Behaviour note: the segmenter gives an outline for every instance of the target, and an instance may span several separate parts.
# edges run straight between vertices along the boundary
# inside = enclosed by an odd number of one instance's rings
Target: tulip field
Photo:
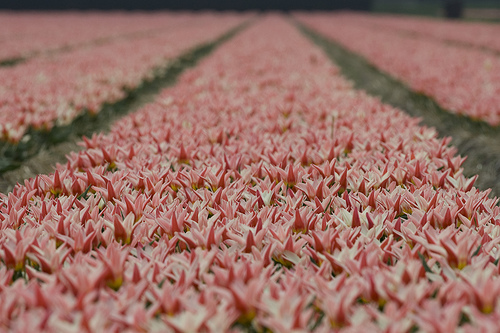
[[[414,90],[433,97],[437,102],[450,111],[484,121],[493,126],[500,126],[500,57],[500,40],[498,36],[500,29],[498,25],[465,26],[458,30],[452,25],[446,25],[440,30],[432,20],[429,24],[423,19],[423,24],[414,22],[417,28],[402,19],[387,20],[375,16],[367,19],[363,16],[320,14],[304,14],[296,16],[300,21],[338,42],[349,49],[364,56],[372,64],[406,83]],[[397,25],[404,25],[406,34],[402,34]],[[467,47],[455,44],[465,43]],[[452,43],[443,43],[448,40]]]
[[[0,19],[2,23],[2,28],[0,32],[0,38],[2,45],[0,52],[0,62],[12,62],[31,57],[37,54],[42,54],[64,49],[69,49],[84,44],[92,45],[119,38],[128,38],[143,34],[153,33],[157,31],[192,21],[193,15],[186,14],[182,15],[169,13],[151,14],[140,14],[126,15],[122,13],[97,13],[83,14],[76,12],[63,15],[45,14],[37,12],[14,15],[8,12],[0,12]]]
[[[163,70],[185,51],[214,40],[237,27],[244,27],[190,69],[185,70],[175,84],[162,90],[151,103],[113,123],[111,131],[81,138],[82,150],[68,153],[66,163],[56,164],[53,171],[26,179],[9,192],[0,193],[0,332],[496,332],[500,318],[500,206],[489,190],[473,187],[477,176],[466,177],[461,166],[465,158],[432,128],[418,125],[420,121],[358,89],[341,74],[341,69],[296,27],[299,22],[357,52],[413,88],[432,97],[449,110],[496,125],[500,124],[498,56],[480,45],[466,49],[455,46],[453,30],[443,21],[443,33],[423,32],[406,45],[407,31],[396,35],[389,26],[400,23],[397,18],[375,17],[355,25],[356,14],[267,14],[205,13],[111,14],[107,24],[98,19],[100,14],[86,14],[98,23],[86,31],[82,16],[35,17],[34,21],[49,32],[68,20],[76,24],[40,45],[27,42],[39,33],[26,16],[17,19],[6,14],[11,30],[0,26],[0,44],[18,33],[27,43],[6,43],[12,50],[2,50],[7,57],[26,57],[18,63],[0,67],[0,115],[3,140],[15,144],[25,139],[28,128],[49,132],[58,123],[69,123],[81,113],[98,113],[102,106],[119,100]],[[466,69],[458,65],[475,58]],[[426,63],[432,70],[417,70]],[[430,47],[436,54],[420,51]]]
[[[2,85],[0,92],[0,134],[4,141],[19,142],[29,127],[37,129],[49,129],[55,124],[66,124],[83,111],[98,112],[105,103],[112,103],[124,97],[127,91],[133,89],[162,69],[169,59],[173,60],[183,52],[197,45],[215,38],[241,21],[238,17],[229,17],[224,20],[218,20],[212,15],[191,16],[176,18],[171,26],[140,39],[117,38],[110,43],[87,48],[77,48],[66,53],[50,56],[35,58],[20,66],[7,67],[0,69],[0,81]],[[65,38],[70,39],[78,31],[71,31]],[[186,25],[183,29],[174,28],[175,25]],[[168,22],[169,16],[162,19]],[[141,21],[136,25],[143,26]]]

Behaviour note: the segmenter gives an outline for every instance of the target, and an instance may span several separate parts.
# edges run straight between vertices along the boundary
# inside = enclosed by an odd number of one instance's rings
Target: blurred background
[[[428,0],[373,0],[371,11],[380,12],[407,14],[441,17],[445,16],[458,18],[486,20],[496,20],[500,21],[500,0],[464,0],[460,1]]]
[[[358,10],[385,13],[395,13],[421,15],[439,17],[491,20],[500,20],[500,0],[251,0],[244,1],[228,0],[182,0],[145,0],[141,1],[133,0],[46,0],[42,1],[36,0],[1,0],[0,9],[25,10],[89,10],[93,9],[104,10],[157,10],[161,9],[178,10],[252,10]]]

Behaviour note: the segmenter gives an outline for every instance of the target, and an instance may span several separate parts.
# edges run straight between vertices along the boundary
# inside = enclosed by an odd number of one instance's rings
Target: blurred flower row
[[[397,29],[389,29],[367,24],[372,20],[365,21],[363,16],[337,16],[329,14],[300,14],[296,17],[302,22],[354,52],[359,54],[383,71],[406,83],[412,90],[425,94],[433,98],[443,107],[453,112],[486,122],[493,126],[500,125],[500,59],[497,54],[485,51],[481,49],[455,45],[431,38],[427,35],[413,34],[400,34]]]
[[[470,47],[476,47],[496,52],[500,52],[500,40],[498,36],[500,29],[499,25],[481,22],[467,21],[441,20],[419,16],[385,14],[371,15],[363,13],[347,12],[333,15],[336,20],[348,20],[359,25],[378,29],[382,28],[387,29],[404,34],[413,34],[422,35],[443,41],[460,44],[466,44]]]
[[[135,89],[144,81],[152,78],[171,64],[176,58],[202,44],[211,42],[224,33],[242,23],[248,15],[225,14],[227,15],[204,14],[199,16],[193,15],[187,17],[175,28],[140,38],[128,39],[120,39],[101,45],[77,49],[53,55],[37,57],[17,66],[0,68],[0,137],[4,140],[14,142],[21,140],[26,131],[30,126],[36,129],[47,130],[56,125],[67,124],[84,111],[96,114],[105,103],[113,103],[125,97],[129,91]]]
[[[2,45],[0,52],[0,62],[18,58],[27,58],[35,55],[66,50],[71,48],[101,43],[119,38],[155,32],[174,27],[193,15],[188,13],[179,14],[163,12],[157,14],[114,12],[109,13],[95,12],[45,12],[0,12],[0,20],[2,24],[0,28],[0,41]]]
[[[474,180],[462,176],[461,159],[446,139],[438,139],[434,130],[417,126],[418,121],[352,88],[323,54],[284,19],[271,14],[219,48],[196,68],[184,74],[177,85],[164,91],[155,102],[116,123],[111,133],[85,138],[83,151],[69,155],[67,165],[59,165],[55,173],[28,180],[0,199],[0,326],[13,331],[111,331],[191,332],[254,331],[295,332],[311,331],[392,332],[418,331],[435,332],[495,330],[500,316],[499,241],[500,210],[496,201],[473,187]]]

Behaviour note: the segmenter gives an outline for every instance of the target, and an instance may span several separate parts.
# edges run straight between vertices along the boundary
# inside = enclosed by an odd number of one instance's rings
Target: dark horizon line
[[[295,0],[291,1],[277,0],[263,0],[245,1],[223,0],[214,1],[188,0],[179,1],[173,0],[152,0],[139,2],[132,0],[109,0],[105,1],[93,0],[69,0],[65,1],[59,0],[47,0],[42,2],[35,0],[5,0],[0,5],[0,9],[21,10],[147,10],[233,10],[237,11],[250,10],[282,10],[286,11],[295,10],[339,10],[343,9],[360,10],[371,10],[373,0]]]

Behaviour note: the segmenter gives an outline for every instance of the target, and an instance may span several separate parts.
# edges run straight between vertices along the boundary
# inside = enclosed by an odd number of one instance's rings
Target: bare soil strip
[[[12,58],[8,58],[0,61],[0,67],[5,67],[14,66],[21,63],[26,61],[27,59],[27,57],[16,57]]]
[[[500,196],[500,128],[494,128],[483,122],[473,120],[464,116],[453,114],[440,107],[432,98],[412,91],[409,87],[377,69],[371,65],[362,57],[351,52],[316,32],[296,22],[299,29],[314,42],[321,47],[324,51],[340,68],[343,75],[352,81],[357,89],[361,89],[372,95],[377,96],[385,103],[401,109],[410,115],[422,119],[421,124],[436,128],[441,137],[452,137],[451,144],[457,147],[459,155],[468,156],[463,166],[465,175],[470,177],[476,175],[480,175],[474,185],[483,191],[491,187],[493,196]]]
[[[52,172],[56,163],[65,163],[67,154],[72,151],[78,151],[82,148],[77,145],[82,136],[90,136],[94,133],[107,132],[115,121],[124,116],[139,109],[148,103],[152,102],[162,89],[175,84],[180,74],[187,69],[194,66],[203,58],[209,54],[221,44],[233,37],[252,22],[246,22],[228,32],[212,42],[201,45],[172,61],[166,70],[159,74],[151,81],[144,82],[139,88],[130,92],[126,98],[116,103],[104,106],[102,110],[96,115],[84,113],[67,126],[55,126],[50,132],[44,132],[32,130],[28,132],[30,139],[15,145],[3,142],[0,143],[0,192],[5,193],[12,190],[15,185],[39,174]]]

